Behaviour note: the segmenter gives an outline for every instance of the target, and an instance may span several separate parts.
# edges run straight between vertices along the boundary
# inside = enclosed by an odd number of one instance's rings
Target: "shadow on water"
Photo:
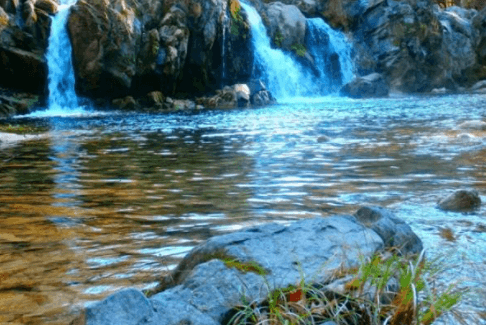
[[[307,217],[354,212],[362,204],[376,204],[389,207],[408,222],[423,239],[432,257],[451,249],[450,260],[468,283],[478,286],[484,277],[486,268],[481,252],[486,246],[486,207],[467,215],[442,212],[435,208],[436,200],[459,188],[474,188],[484,195],[485,179],[486,129],[464,127],[464,122],[485,120],[483,109],[486,99],[480,96],[429,97],[414,97],[356,101],[329,97],[306,102],[300,101],[252,110],[208,111],[196,113],[87,115],[78,117],[19,119],[15,123],[49,126],[48,136],[40,140],[22,142],[0,150],[0,323],[37,324],[66,324],[82,305],[101,298],[122,287],[150,288],[193,247],[209,237],[251,225],[273,221],[284,223]],[[451,241],[442,235],[444,228],[449,228],[455,241]],[[455,273],[443,281],[454,281],[458,277]],[[481,307],[481,302],[470,301],[470,305]]]

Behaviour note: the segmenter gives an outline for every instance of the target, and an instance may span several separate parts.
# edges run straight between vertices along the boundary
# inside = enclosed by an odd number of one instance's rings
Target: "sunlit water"
[[[0,323],[23,324],[67,324],[80,307],[125,287],[150,288],[193,247],[209,237],[257,224],[275,221],[285,223],[305,218],[355,212],[362,205],[374,204],[388,207],[408,222],[423,240],[430,255],[448,254],[448,263],[453,266],[444,281],[471,284],[477,290],[482,290],[486,273],[484,253],[486,249],[486,205],[473,213],[466,214],[443,212],[435,208],[436,201],[459,188],[477,189],[483,196],[486,189],[486,131],[460,126],[464,122],[486,120],[486,97],[463,95],[440,97],[400,97],[376,100],[355,100],[331,97],[313,101],[295,100],[291,103],[256,109],[162,114],[119,114],[17,119],[8,123],[43,125],[50,130],[47,137],[7,147],[0,151]],[[448,241],[440,236],[440,230],[447,227],[453,231],[456,241]],[[485,308],[483,298],[476,301],[471,298],[466,308]]]

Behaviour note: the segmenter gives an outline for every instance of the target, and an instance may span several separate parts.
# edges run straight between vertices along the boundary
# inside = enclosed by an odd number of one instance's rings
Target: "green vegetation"
[[[0,132],[12,133],[19,134],[37,134],[42,133],[48,131],[48,129],[44,127],[38,127],[22,125],[4,124],[0,125]]]
[[[334,321],[340,324],[388,324],[393,325],[416,324],[428,325],[458,304],[465,292],[456,288],[452,285],[442,291],[434,286],[437,276],[443,271],[436,261],[425,261],[423,251],[421,255],[410,259],[391,254],[387,257],[376,255],[363,262],[359,268],[347,270],[342,269],[337,271],[332,279],[323,284],[301,282],[298,286],[271,291],[263,301],[249,301],[246,297],[242,297],[242,303],[234,308],[231,320],[228,324],[234,325],[239,324],[293,324],[318,324],[328,321]]]
[[[230,26],[230,33],[236,36],[240,36],[240,29],[242,28],[248,30],[250,26],[246,26],[245,22],[241,14],[241,6],[238,0],[230,0],[231,23]],[[243,33],[243,37],[246,37],[245,33]]]
[[[251,272],[255,273],[262,276],[267,275],[268,273],[264,268],[257,263],[253,261],[247,262],[241,262],[236,259],[228,258],[221,259],[227,267],[230,268],[234,268],[244,273]]]
[[[274,38],[274,42],[277,47],[281,47],[282,45],[282,41],[283,43],[284,38],[280,31],[277,31],[275,34]]]
[[[304,57],[306,53],[306,49],[304,45],[300,44],[295,44],[291,46],[291,49],[300,57]]]

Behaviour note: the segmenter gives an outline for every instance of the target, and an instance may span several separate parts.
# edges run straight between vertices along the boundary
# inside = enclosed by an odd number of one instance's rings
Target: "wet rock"
[[[112,105],[119,109],[124,110],[134,110],[139,107],[139,105],[137,101],[131,96],[127,96],[123,98],[114,99],[112,102]]]
[[[41,9],[42,10],[51,15],[57,13],[58,9],[58,5],[55,1],[51,0],[36,0],[35,4],[35,8]]]
[[[404,221],[398,218],[390,211],[380,207],[373,206],[371,207],[362,207],[354,215],[358,221],[365,226],[373,230],[381,237],[384,242],[386,247],[397,247],[403,254],[410,253],[420,253],[423,249],[423,245],[420,239]]]
[[[276,100],[271,93],[267,90],[262,90],[252,95],[251,100],[251,104],[254,106],[262,106],[274,104],[276,103]]]
[[[226,86],[221,90],[216,90],[216,95],[211,97],[202,97],[197,99],[197,103],[202,105],[208,108],[228,108],[247,107],[250,102],[250,88],[245,84],[238,84],[230,86]]]
[[[438,207],[443,210],[449,211],[464,212],[471,211],[481,206],[481,200],[477,191],[473,190],[472,191],[464,190],[458,190],[447,197],[442,199],[438,202]]]
[[[268,18],[269,28],[269,33],[274,43],[277,47],[281,47],[288,50],[291,50],[293,45],[300,44],[305,44],[306,22],[306,18],[296,6],[292,5],[286,5],[280,2],[274,2],[269,4],[266,10],[266,17]]]
[[[357,77],[350,82],[343,86],[340,91],[340,95],[355,98],[383,97],[388,96],[389,92],[389,88],[382,75],[377,73],[373,73],[363,77]]]
[[[237,20],[230,18],[228,20],[228,24],[226,27],[225,36],[225,55],[222,59],[224,62],[225,71],[221,73],[224,77],[223,84],[235,84],[245,82],[251,78],[254,60],[254,53],[251,36],[251,31],[247,15],[247,14],[242,7],[240,12],[241,20]],[[222,64],[220,68],[224,68]]]
[[[476,93],[482,93],[486,92],[486,80],[481,80],[474,84],[469,90]]]
[[[192,110],[197,108],[197,106],[195,102],[190,100],[179,100],[175,99],[177,100],[173,100],[172,108],[178,110]]]

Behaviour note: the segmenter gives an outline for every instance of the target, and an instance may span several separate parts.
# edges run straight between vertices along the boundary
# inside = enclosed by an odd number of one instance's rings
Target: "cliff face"
[[[153,91],[160,91],[166,95],[192,97],[219,89],[222,85],[246,82],[250,79],[253,66],[253,57],[250,30],[246,14],[237,4],[237,0],[103,0],[80,0],[71,9],[68,28],[72,43],[77,92],[85,97],[113,99],[130,95],[141,97]],[[286,0],[282,3],[253,0],[277,46],[287,49],[293,44],[304,44],[305,18],[322,17],[336,27],[346,30],[355,48],[354,58],[357,74],[382,73],[391,88],[406,92],[423,92],[442,87],[453,89],[471,84],[486,77],[486,37],[484,31],[486,12],[453,7],[443,10],[429,0],[410,0],[404,1],[382,0],[365,1],[347,0]],[[0,87],[47,95],[47,69],[44,55],[46,51],[50,26],[50,16],[56,13],[58,4],[53,0],[0,0]],[[307,53],[303,61],[313,65],[314,59]]]
[[[73,8],[69,22],[69,29],[72,40],[78,91],[83,95],[98,97],[119,97],[131,93],[141,95],[154,90],[161,91],[165,94],[185,93],[189,94],[213,91],[221,86],[222,71],[223,35],[229,24],[227,2],[223,0],[184,1],[170,2],[121,0],[101,2],[94,0],[81,0]],[[246,57],[251,50],[249,41],[241,46],[238,39],[228,38],[226,46],[230,48],[237,46],[241,57]],[[237,68],[236,75],[249,76],[252,64]],[[249,29],[240,31],[249,40]],[[232,68],[231,60],[228,65]]]

